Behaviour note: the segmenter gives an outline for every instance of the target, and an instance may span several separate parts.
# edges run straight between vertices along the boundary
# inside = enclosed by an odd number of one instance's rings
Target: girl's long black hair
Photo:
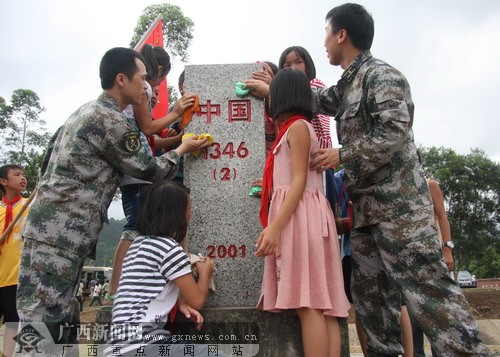
[[[137,221],[137,231],[142,235],[150,235],[155,236],[170,237],[179,243],[183,240],[187,232],[188,224],[186,214],[189,203],[189,189],[182,185],[173,181],[159,181],[145,187],[142,191],[140,197],[140,206]]]

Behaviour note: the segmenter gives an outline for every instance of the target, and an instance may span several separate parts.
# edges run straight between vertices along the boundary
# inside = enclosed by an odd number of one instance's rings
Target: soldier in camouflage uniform
[[[146,87],[145,83],[146,71],[142,56],[133,50],[124,48],[114,48],[105,53],[100,66],[101,85],[104,91],[97,100],[85,104],[72,114],[51,140],[51,150],[44,161],[42,175],[38,185],[38,193],[32,204],[23,233],[25,241],[19,276],[18,301],[19,314],[24,325],[44,322],[56,342],[64,344],[69,342],[69,329],[61,327],[77,320],[78,309],[73,309],[73,301],[85,258],[93,254],[103,223],[107,221],[107,210],[124,173],[134,177],[152,180],[173,178],[177,171],[180,156],[208,145],[207,139],[186,141],[176,149],[154,159],[141,143],[139,132],[133,129],[122,112],[126,105],[139,104]],[[61,355],[61,344],[57,348],[44,339],[36,346],[47,355]]]
[[[344,70],[338,85],[318,90],[315,94],[315,111],[335,117],[340,149],[319,149],[311,163],[311,168],[320,172],[343,163],[348,193],[354,204],[354,228],[351,235],[351,243],[353,263],[352,292],[356,311],[368,336],[368,356],[395,356],[403,353],[399,326],[401,297],[415,315],[440,356],[488,356],[488,351],[478,340],[478,326],[460,289],[450,277],[442,256],[441,246],[433,223],[433,207],[422,169],[418,161],[412,130],[414,106],[407,80],[399,71],[380,60],[373,58],[370,52],[374,30],[373,19],[361,5],[345,4],[332,9],[327,15],[325,44],[331,65],[340,65]]]

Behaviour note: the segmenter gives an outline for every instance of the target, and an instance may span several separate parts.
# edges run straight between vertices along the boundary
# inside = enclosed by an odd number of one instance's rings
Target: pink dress
[[[348,316],[349,303],[345,295],[337,234],[333,214],[328,202],[323,194],[323,175],[309,170],[305,191],[296,210],[282,231],[279,244],[275,253],[265,257],[265,261],[261,293],[257,307],[262,310],[276,312],[287,309],[308,308],[323,310],[325,315],[340,317]],[[282,205],[291,183],[291,151],[286,141],[287,132],[275,149],[272,198],[269,210],[269,222],[273,221]],[[311,151],[319,146],[318,139],[311,124],[307,123],[311,139]]]

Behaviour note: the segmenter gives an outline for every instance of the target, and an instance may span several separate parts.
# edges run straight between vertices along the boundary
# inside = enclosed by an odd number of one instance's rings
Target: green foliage
[[[5,114],[4,115],[6,123],[4,142],[3,144],[21,154],[21,158],[27,152],[28,148],[39,147],[44,147],[48,140],[48,134],[45,129],[46,122],[40,118],[40,114],[45,110],[41,104],[38,96],[34,91],[26,89],[17,89],[12,94],[10,106],[3,105]]]
[[[169,53],[173,58],[177,57],[186,62],[188,58],[188,49],[193,38],[192,32],[194,24],[192,20],[184,15],[179,6],[173,5],[166,3],[147,6],[140,17],[134,30],[134,34],[130,43],[130,47],[134,48],[144,34],[159,15],[163,16],[163,35],[165,47]]]
[[[12,107],[7,105],[7,104],[4,98],[0,96],[0,130],[4,130],[7,126],[8,120],[12,114]]]
[[[29,195],[34,190],[37,181],[39,168],[43,158],[45,148],[49,140],[49,135],[46,129],[46,124],[44,120],[40,118],[40,114],[46,109],[41,104],[38,96],[34,91],[27,89],[17,89],[12,93],[10,106],[7,104],[4,98],[0,97],[0,126],[3,135],[1,140],[2,150],[0,153],[0,164],[14,163],[23,166],[28,182],[27,189],[25,193]]]
[[[118,220],[112,218],[109,220],[109,224],[105,224],[99,236],[97,245],[96,250],[96,260],[87,259],[84,265],[95,266],[101,266],[112,267],[115,251],[119,241],[120,236],[123,230],[123,226],[125,225],[126,219]]]
[[[481,277],[498,277],[500,270],[500,253],[498,245],[493,245],[487,246],[483,248],[482,256],[483,262],[475,260],[470,262],[468,269],[473,272],[476,276]],[[484,263],[487,262],[487,264]]]
[[[169,107],[175,103],[178,99],[177,91],[175,87],[170,85],[169,84],[167,89],[168,91]]]
[[[456,270],[468,270],[482,278],[500,276],[500,234],[498,213],[500,209],[500,165],[487,157],[484,152],[479,149],[472,149],[468,155],[460,155],[450,149],[433,147],[428,149],[421,149],[423,162],[428,176],[438,180],[444,195],[451,227],[452,239],[457,243],[454,252]]]

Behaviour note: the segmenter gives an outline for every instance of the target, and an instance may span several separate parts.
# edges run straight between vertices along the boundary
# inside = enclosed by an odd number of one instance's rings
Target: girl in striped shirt
[[[280,56],[278,67],[281,70],[285,68],[290,68],[299,70],[304,73],[308,77],[311,88],[322,88],[326,86],[322,81],[316,78],[316,69],[312,58],[306,49],[300,46],[293,46],[285,49]],[[330,117],[320,114],[318,114],[313,116],[311,123],[318,138],[320,146],[320,148],[331,148],[332,146],[330,131]]]
[[[146,355],[159,355],[161,345],[169,345],[173,343],[171,333],[164,328],[169,314],[181,294],[182,298],[179,302],[180,311],[200,325],[203,320],[197,309],[201,309],[208,294],[209,282],[214,270],[214,263],[208,256],[204,262],[195,263],[199,279],[197,284],[191,273],[190,261],[179,244],[185,236],[191,216],[191,206],[188,189],[172,181],[161,181],[146,187],[141,194],[141,203],[138,216],[137,229],[140,234],[133,242],[125,257],[119,285],[112,312],[112,322],[109,342],[104,355],[111,355],[119,350],[121,356],[135,356],[138,352],[147,351]],[[169,352],[182,351],[182,345],[172,345]],[[206,346],[198,346],[201,355]]]

